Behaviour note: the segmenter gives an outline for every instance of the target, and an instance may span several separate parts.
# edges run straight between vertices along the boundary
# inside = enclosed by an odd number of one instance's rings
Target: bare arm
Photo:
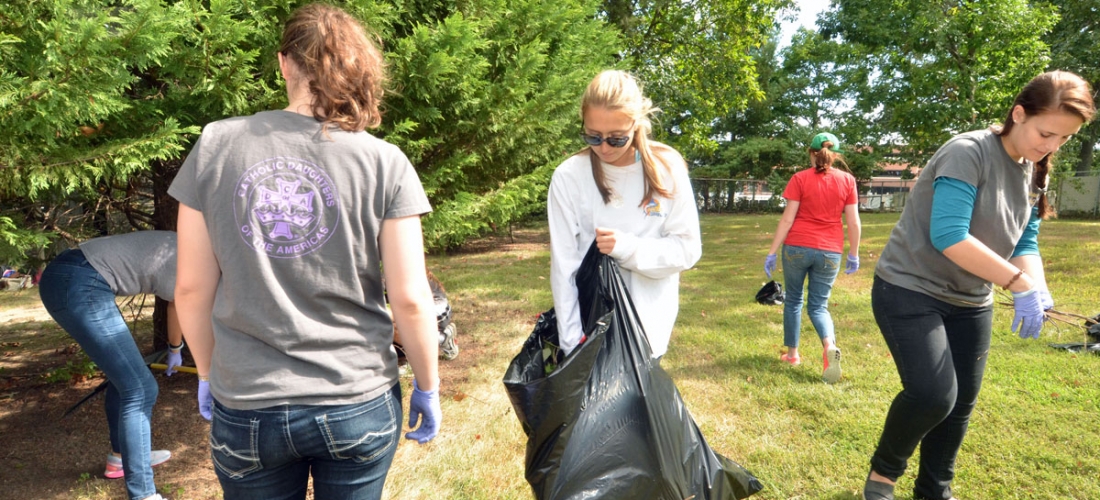
[[[175,300],[183,335],[188,342],[199,376],[208,376],[214,345],[214,339],[211,320],[215,294],[221,274],[220,266],[213,251],[203,214],[180,203],[177,226],[178,240],[177,273]]]
[[[417,385],[420,390],[430,392],[438,388],[438,332],[434,309],[434,302],[426,272],[420,216],[410,216],[401,218],[383,220],[379,240],[388,296],[395,323],[401,334],[401,340],[409,363],[413,370]]]
[[[799,208],[800,202],[791,200],[787,200],[787,204],[780,220],[770,249],[768,255],[772,255],[776,254],[786,238],[793,224]]]
[[[170,346],[176,346],[180,345],[183,339],[181,326],[180,326],[178,313],[174,302],[168,302],[167,309],[167,330],[168,342]]]
[[[1022,292],[1030,290],[1039,283],[1038,278],[1030,272],[1034,271],[1042,276],[1042,264],[1038,256],[1022,256],[1007,260],[1003,259],[974,237],[968,235],[965,239],[945,249],[943,253],[947,258],[967,271],[975,275],[991,282],[998,286],[1002,286],[1010,281],[1021,269],[1025,273],[1011,285],[1009,290],[1013,292]],[[1038,261],[1037,266],[1032,260]]]
[[[859,248],[861,236],[861,222],[857,204],[846,205],[844,210],[849,244],[849,255],[858,257],[859,253]]]
[[[1030,254],[1010,258],[1008,262],[1013,265],[1024,271],[1026,276],[1030,277],[1040,289],[1048,289],[1045,277],[1044,266],[1040,255],[1034,254]],[[1021,280],[1024,278],[1021,275]]]

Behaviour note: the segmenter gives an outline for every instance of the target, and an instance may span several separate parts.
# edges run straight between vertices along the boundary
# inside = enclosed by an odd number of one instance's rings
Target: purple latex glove
[[[210,421],[212,418],[212,410],[213,398],[210,392],[208,380],[199,380],[198,387],[198,398],[199,413],[205,420]]]
[[[854,256],[849,254],[847,258],[845,274],[851,274],[855,272],[859,269],[859,260],[858,256]]]
[[[772,278],[772,274],[775,270],[777,266],[777,256],[774,254],[770,254],[766,256],[764,270],[768,278],[770,279]]]
[[[1040,295],[1040,300],[1042,308],[1045,311],[1053,309],[1054,305],[1053,299],[1048,290],[1044,289],[1040,289],[1038,292]]]
[[[1020,338],[1038,338],[1043,325],[1044,317],[1041,300],[1041,295],[1038,290],[1033,289],[1025,292],[1013,292],[1015,315],[1011,327],[1012,331],[1017,332]]]
[[[167,367],[165,371],[166,376],[170,376],[177,372],[175,368],[182,365],[182,359],[181,350],[175,350],[169,349],[167,357]]]
[[[416,440],[421,444],[425,444],[434,438],[438,433],[442,418],[438,387],[435,391],[426,392],[419,389],[414,378],[413,385],[413,391],[410,401],[409,427],[415,429],[404,436],[408,439]],[[417,427],[418,420],[420,425]]]

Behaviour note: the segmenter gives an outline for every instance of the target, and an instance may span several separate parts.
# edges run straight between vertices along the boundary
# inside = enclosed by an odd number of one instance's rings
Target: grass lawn
[[[869,292],[875,263],[898,214],[864,214],[860,272],[838,277],[830,305],[843,354],[843,378],[836,386],[821,383],[821,350],[808,320],[803,320],[803,366],[792,368],[781,364],[782,307],[757,305],[752,298],[766,279],[761,267],[779,215],[703,215],[704,255],[697,266],[683,275],[680,314],[664,364],[713,449],[751,469],[766,487],[752,499],[857,499],[889,404],[900,387],[894,364],[871,315]],[[429,267],[446,285],[459,332],[460,356],[441,363],[443,428],[438,438],[424,446],[403,439],[383,493],[385,499],[531,499],[524,473],[525,438],[501,383],[506,367],[532,329],[536,314],[551,307],[547,229],[541,224],[477,242],[464,252],[429,257]],[[1021,340],[1009,331],[1012,307],[998,305],[986,381],[958,463],[955,491],[960,499],[1100,499],[1100,385],[1100,357],[1053,350],[1047,343],[1083,341],[1083,327],[1047,325],[1040,340]],[[124,496],[123,484],[98,477],[106,431],[101,411],[92,407],[65,421],[56,419],[87,387],[45,382],[31,394],[0,393],[0,443],[6,435],[13,451],[0,458],[5,467],[0,484],[23,484],[23,489],[0,488],[0,498],[71,498],[99,500]],[[206,449],[207,423],[194,412],[193,379],[161,379],[161,398],[154,414],[159,446],[171,447],[177,457],[157,472],[157,486],[171,500],[221,498]],[[1092,316],[1100,311],[1100,221],[1053,220],[1044,224],[1039,238],[1057,309]],[[0,295],[0,348],[0,384],[35,352],[42,363],[60,365],[72,341],[48,319],[21,319],[40,306],[36,293]],[[64,466],[44,476],[25,466],[34,452],[67,454]],[[899,481],[898,499],[910,499],[916,465]],[[90,436],[80,442],[91,451],[77,453],[65,446],[74,433]],[[410,379],[402,379],[407,404]]]
[[[782,310],[754,303],[753,296],[765,280],[761,265],[779,216],[706,215],[702,219],[704,254],[698,265],[683,275],[680,315],[670,349],[663,362],[712,447],[752,470],[766,486],[754,499],[856,499],[889,404],[900,387],[894,364],[871,315],[869,290],[877,257],[897,219],[897,214],[864,214],[860,272],[838,277],[830,304],[844,356],[844,378],[833,387],[820,382],[820,349],[808,320],[803,321],[803,366],[791,369],[779,363],[782,340]],[[463,342],[462,367],[450,366],[444,380],[445,431],[436,442],[424,447],[401,445],[387,485],[388,498],[531,498],[522,470],[525,439],[500,383],[505,367],[530,332],[535,314],[551,306],[545,229],[535,227],[518,233],[524,244],[508,244],[507,238],[483,251],[431,258],[430,267],[447,285]],[[1021,340],[1009,331],[1012,307],[998,305],[986,382],[958,462],[955,490],[960,499],[1050,498],[1100,499],[1100,426],[1096,425],[1100,392],[1096,382],[1100,357],[1053,350],[1046,343],[1082,341],[1083,327],[1046,327],[1040,340]],[[1091,315],[1099,313],[1100,277],[1100,222],[1053,220],[1043,225],[1040,240],[1057,309]],[[898,485],[899,498],[910,498],[916,461]]]

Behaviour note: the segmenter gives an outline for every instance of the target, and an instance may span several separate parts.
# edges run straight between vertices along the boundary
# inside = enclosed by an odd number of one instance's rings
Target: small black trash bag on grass
[[[782,285],[774,280],[772,280],[763,285],[762,288],[756,293],[755,299],[758,303],[766,305],[782,305],[785,299],[785,295],[782,289]]]
[[[526,477],[538,500],[592,499],[670,500],[743,499],[763,488],[757,479],[743,467],[714,452],[706,443],[669,376],[652,357],[649,346],[614,259],[599,253],[594,244],[584,259],[576,277],[586,340],[547,375],[547,364],[558,360],[551,354],[559,345],[553,309],[541,315],[519,354],[511,362],[503,381],[527,438]]]

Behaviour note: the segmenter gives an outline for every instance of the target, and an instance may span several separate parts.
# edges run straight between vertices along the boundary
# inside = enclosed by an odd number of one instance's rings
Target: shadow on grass
[[[751,354],[739,356],[699,357],[688,359],[678,357],[674,363],[661,363],[667,373],[675,380],[683,379],[705,381],[723,381],[732,377],[768,385],[777,385],[789,383],[821,383],[821,374],[808,366],[792,367],[775,357],[759,354]]]

